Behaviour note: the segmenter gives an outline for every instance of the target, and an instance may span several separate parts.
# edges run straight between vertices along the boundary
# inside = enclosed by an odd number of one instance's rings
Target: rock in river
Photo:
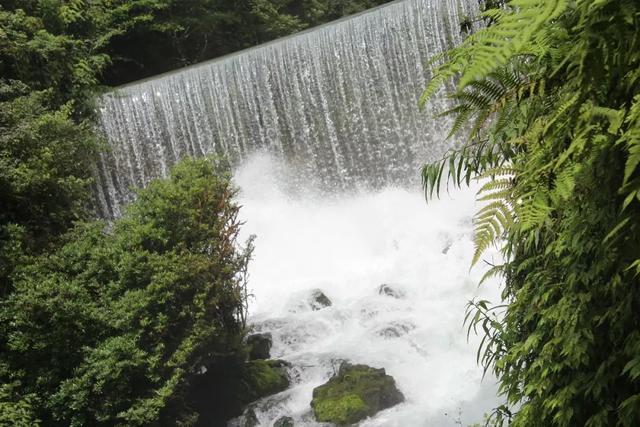
[[[294,427],[294,422],[293,418],[286,416],[284,416],[277,419],[274,424],[273,427]]]
[[[320,422],[330,422],[341,426],[353,424],[380,411],[391,407],[404,401],[404,395],[397,389],[394,378],[387,375],[384,369],[378,369],[365,365],[352,365],[345,362],[341,366],[337,375],[333,376],[329,381],[313,390],[313,399],[311,403],[316,420]]]
[[[387,284],[383,284],[379,286],[378,291],[379,295],[387,296],[398,299],[405,297],[403,292],[399,290],[394,288]]]
[[[263,397],[278,393],[288,388],[290,383],[287,372],[287,368],[291,366],[288,362],[281,360],[256,360],[246,364],[244,383],[247,389],[244,394],[249,402],[259,399]]]
[[[316,311],[331,306],[332,304],[331,300],[319,289],[313,290],[309,299],[309,303],[312,309],[312,310]]]
[[[260,333],[248,336],[247,340],[247,344],[249,347],[249,360],[269,359],[270,355],[270,350],[272,346],[272,335],[269,333]]]

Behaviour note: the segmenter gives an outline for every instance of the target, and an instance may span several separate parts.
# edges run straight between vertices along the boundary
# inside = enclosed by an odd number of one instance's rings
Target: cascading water
[[[462,322],[466,302],[473,297],[497,297],[497,285],[480,291],[476,286],[481,271],[467,272],[472,252],[470,217],[475,207],[471,191],[456,191],[453,198],[426,205],[419,189],[418,166],[441,155],[451,143],[443,141],[450,124],[448,119],[433,119],[433,113],[446,109],[448,99],[439,97],[420,113],[416,102],[428,79],[424,65],[430,57],[460,41],[460,18],[477,13],[477,0],[401,0],[334,23],[217,60],[121,88],[101,99],[100,122],[111,148],[96,165],[96,195],[104,217],[119,217],[122,206],[133,198],[131,189],[143,186],[154,178],[166,175],[171,165],[184,156],[223,155],[231,161],[242,196],[245,235],[257,234],[255,257],[250,268],[250,286],[255,297],[250,301],[250,320],[255,330],[273,333],[273,355],[292,362],[293,385],[289,390],[259,402],[254,408],[261,425],[269,426],[281,415],[294,416],[297,425],[315,425],[309,406],[312,389],[328,379],[341,359],[383,368],[395,378],[407,401],[361,423],[366,426],[464,425],[482,420],[482,414],[497,405],[495,386],[490,378],[481,383],[482,373],[475,360],[476,340],[468,344]],[[313,289],[321,289],[333,302],[333,306],[314,312],[305,302]],[[400,298],[379,294],[378,287],[387,282]]]
[[[420,164],[442,154],[447,145],[442,142],[450,121],[432,118],[434,112],[444,111],[446,99],[436,100],[421,113],[417,107],[418,98],[427,81],[425,63],[433,56],[460,40],[460,18],[475,13],[478,0],[404,0],[294,36],[177,72],[123,87],[103,97],[100,112],[101,123],[110,145],[110,151],[103,154],[96,170],[96,192],[104,217],[118,217],[122,203],[132,200],[131,188],[143,186],[156,177],[166,175],[170,166],[182,157],[215,154],[226,156],[236,165],[256,150],[265,150],[283,159],[294,169],[297,182],[312,183],[326,191],[360,188],[380,188],[386,185],[415,182]]]
[[[250,267],[251,321],[255,332],[271,332],[273,340],[272,356],[292,362],[295,384],[291,389],[259,402],[254,408],[262,426],[269,426],[282,415],[294,417],[297,426],[316,426],[310,411],[312,389],[325,382],[337,370],[341,359],[383,368],[396,380],[407,401],[361,423],[361,427],[467,426],[482,422],[483,415],[499,405],[494,379],[489,375],[482,380],[482,369],[476,365],[476,351],[479,341],[472,333],[469,343],[463,325],[466,302],[474,298],[499,300],[498,284],[489,282],[480,289],[476,286],[483,272],[478,268],[468,271],[473,252],[471,216],[474,210],[474,189],[459,191],[427,205],[419,191],[394,187],[327,200],[322,194],[312,192],[301,198],[289,198],[274,170],[279,170],[270,156],[258,155],[246,162],[237,172],[235,178],[242,189],[243,216],[247,220],[242,233],[257,235],[255,256]],[[333,302],[332,306],[314,312],[308,303],[310,294],[318,288]],[[379,292],[381,284],[387,284],[395,296]],[[498,262],[497,254],[488,254],[490,261]]]

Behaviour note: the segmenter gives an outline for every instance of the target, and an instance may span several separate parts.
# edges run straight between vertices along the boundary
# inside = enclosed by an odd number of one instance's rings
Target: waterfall
[[[417,181],[419,165],[442,155],[447,146],[443,139],[450,124],[447,119],[433,119],[434,113],[442,111],[447,102],[444,98],[436,99],[422,112],[417,109],[418,98],[428,79],[425,65],[429,58],[460,41],[460,18],[477,12],[476,0],[401,0],[301,33],[231,55],[154,78],[121,87],[101,99],[99,110],[100,124],[110,148],[101,155],[95,170],[95,191],[102,216],[114,218],[120,215],[123,204],[132,199],[132,189],[144,186],[152,179],[167,175],[169,167],[184,156],[222,155],[236,165],[256,151],[265,151],[293,166],[295,179],[330,192],[360,188],[374,188]]]
[[[441,93],[421,112],[416,103],[429,78],[425,64],[432,56],[461,41],[460,19],[477,14],[477,0],[402,0],[262,46],[120,88],[101,99],[99,119],[111,149],[102,154],[95,171],[97,196],[104,218],[119,217],[123,205],[132,199],[132,190],[168,173],[171,165],[184,156],[218,155],[228,158],[234,167],[234,181],[241,189],[242,238],[257,234],[255,255],[249,267],[251,293],[249,322],[253,331],[273,334],[272,356],[290,362],[291,388],[251,405],[260,426],[271,426],[279,416],[293,416],[296,426],[317,427],[309,405],[313,389],[331,377],[341,359],[385,368],[396,380],[407,401],[362,422],[361,427],[447,426],[468,425],[482,420],[483,414],[500,404],[491,373],[485,379],[475,360],[479,338],[472,335],[468,343],[462,324],[466,302],[475,298],[499,301],[499,285],[493,283],[477,288],[483,269],[468,270],[474,249],[471,239],[475,203],[472,190],[459,191],[427,205],[418,187],[420,165],[441,156],[452,142],[444,140],[451,122],[433,115],[446,109],[449,101]],[[318,288],[333,304],[317,312],[309,307],[308,298]],[[379,292],[383,282],[398,292],[395,298]],[[239,418],[228,425],[244,425]],[[500,254],[490,251],[494,263]]]

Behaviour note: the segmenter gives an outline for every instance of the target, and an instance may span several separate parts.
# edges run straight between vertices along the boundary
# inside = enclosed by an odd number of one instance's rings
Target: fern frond
[[[487,204],[478,211],[473,217],[476,218],[489,212],[494,212],[497,210],[503,211],[503,215],[511,216],[511,210],[509,202],[501,200],[499,201],[495,201]]]
[[[552,210],[549,204],[543,189],[538,189],[534,197],[528,200],[528,203],[519,204],[516,210],[520,224],[520,228],[523,232],[535,228],[539,228],[547,218]]]
[[[498,166],[500,167],[490,168],[483,172],[478,178],[479,179],[488,178],[492,178],[498,176],[511,176],[516,173],[516,169],[512,167],[508,166]]]
[[[503,264],[504,265],[499,265],[493,266],[487,271],[485,272],[480,280],[478,285],[480,286],[481,285],[488,280],[494,277],[500,276],[505,274],[505,265]]]
[[[495,242],[496,238],[496,234],[494,234],[491,228],[486,227],[482,227],[476,231],[474,238],[474,254],[471,263],[472,266],[475,265],[485,251]]]
[[[485,77],[494,70],[507,64],[510,59],[530,47],[532,40],[544,25],[560,15],[568,6],[568,0],[513,0],[510,4],[510,8],[508,12],[494,14],[493,18],[497,18],[497,22],[493,25],[478,32],[476,39],[481,46],[474,46],[473,55],[461,77],[459,84],[460,88],[467,86],[470,82]]]
[[[469,132],[469,138],[475,138],[480,136],[480,131],[484,128],[493,112],[488,109],[486,109],[479,112],[474,120],[473,125]]]
[[[445,111],[442,115],[446,114],[447,115],[451,114],[455,114],[456,116],[449,132],[446,139],[449,139],[459,132],[467,123],[467,121],[474,111],[466,105],[459,105],[452,109]]]
[[[575,184],[574,168],[564,168],[559,175],[556,176],[554,184],[554,195],[558,197],[561,200],[566,200],[572,196]]]
[[[485,184],[478,193],[478,200],[493,200],[479,210],[474,217],[474,224],[475,228],[474,239],[475,252],[472,261],[472,266],[476,263],[484,251],[504,234],[505,230],[509,229],[514,223],[514,217],[511,210],[510,203],[512,188],[513,184],[510,178],[493,180]]]
[[[546,134],[556,122],[560,118],[564,116],[570,108],[574,106],[578,101],[580,97],[579,91],[572,96],[555,109],[555,113],[548,122],[544,129],[543,134]]]
[[[501,80],[497,79],[483,79],[472,82],[470,85],[471,88],[479,92],[491,103],[503,98],[509,88],[505,88],[502,84]]]
[[[620,140],[627,144],[628,156],[625,166],[623,186],[627,185],[640,164],[640,93],[634,97],[633,103],[624,122],[628,125],[628,129]]]
[[[513,185],[511,178],[504,178],[502,179],[498,179],[492,180],[484,184],[479,191],[479,195],[488,191],[501,190],[510,189]]]
[[[421,110],[423,109],[429,99],[439,90],[440,90],[444,83],[450,80],[460,72],[465,65],[463,61],[459,64],[448,63],[436,69],[431,79],[427,85],[419,99],[418,104]]]
[[[510,198],[511,194],[511,189],[507,189],[499,191],[498,191],[486,194],[481,196],[476,199],[479,201],[503,200]]]

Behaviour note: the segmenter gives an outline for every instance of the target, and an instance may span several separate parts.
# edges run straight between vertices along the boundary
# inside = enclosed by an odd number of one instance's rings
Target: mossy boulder
[[[196,426],[217,427],[227,426],[227,421],[243,415],[238,425],[242,426],[246,424],[250,426],[254,418],[249,411],[252,407],[246,408],[249,404],[264,397],[281,392],[288,388],[289,382],[287,371],[290,366],[287,362],[280,360],[260,360],[245,362],[239,358],[230,358],[224,363],[211,364],[206,373],[196,376],[188,396],[189,401],[200,415]]]
[[[397,389],[394,378],[387,375],[384,369],[378,369],[365,365],[352,365],[345,362],[341,366],[337,375],[333,376],[329,381],[313,390],[313,399],[311,403],[316,420],[320,422],[330,422],[341,426],[353,424],[380,411],[391,407],[404,401],[404,395]]]
[[[288,388],[290,383],[285,369],[290,365],[286,362],[281,360],[255,360],[247,363],[244,375],[246,386],[246,396],[248,401],[253,401],[263,397],[278,393]]]

